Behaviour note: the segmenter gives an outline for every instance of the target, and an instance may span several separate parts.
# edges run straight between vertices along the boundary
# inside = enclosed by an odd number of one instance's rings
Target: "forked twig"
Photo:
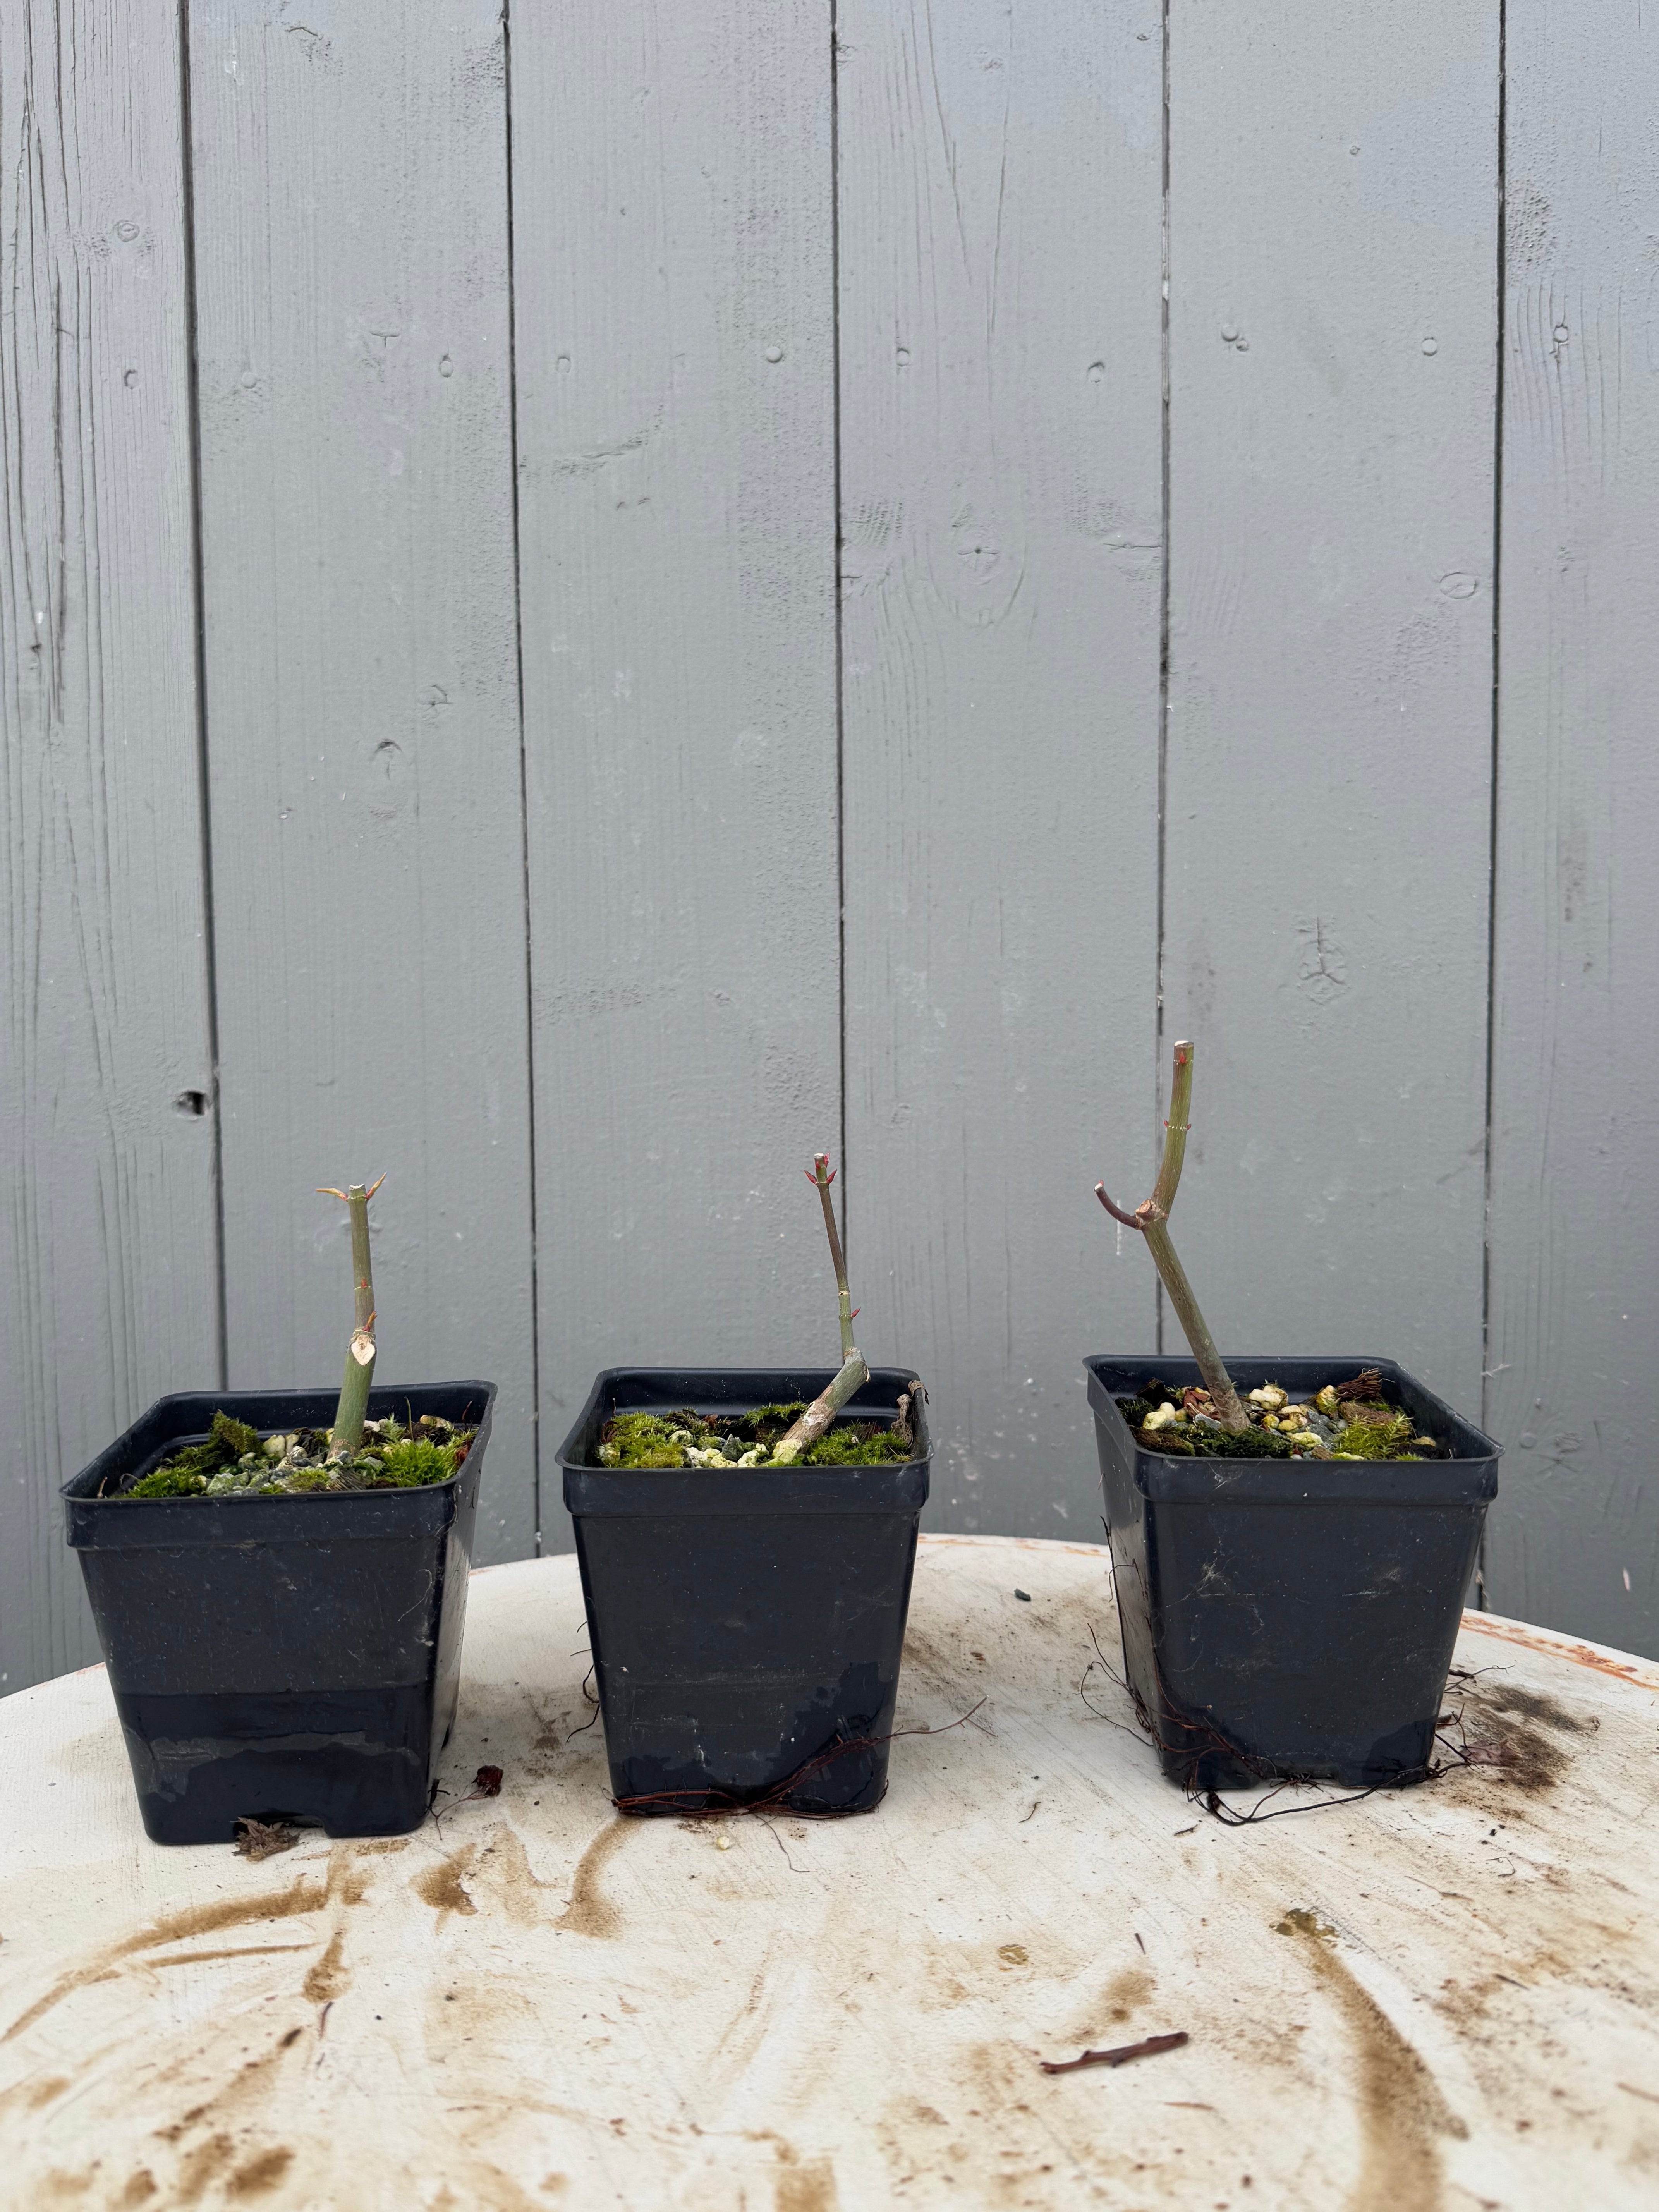
[[[806,1176],[819,1191],[837,1284],[842,1365],[828,1387],[802,1413],[774,1447],[770,1456],[775,1465],[793,1464],[830,1429],[837,1413],[868,1380],[868,1366],[853,1342],[852,1322],[857,1310],[852,1308],[844,1258],[829,1190],[834,1178],[827,1154],[815,1156],[814,1167]]]
[[[1180,1182],[1189,1127],[1194,1048],[1189,1040],[1174,1045],[1174,1073],[1164,1155],[1152,1195],[1131,1214],[1113,1203],[1102,1182],[1096,1185],[1096,1195],[1113,1218],[1143,1233],[1224,1429],[1243,1430],[1250,1424],[1201,1314],[1169,1233],[1167,1223]]]
[[[1183,2047],[1190,2039],[1188,2033],[1183,2031],[1149,2037],[1138,2042],[1106,2050],[1086,2050],[1077,2058],[1065,2062],[1039,2061],[1045,2074],[1057,2075],[1100,2064],[1115,2068],[1134,2059]]]

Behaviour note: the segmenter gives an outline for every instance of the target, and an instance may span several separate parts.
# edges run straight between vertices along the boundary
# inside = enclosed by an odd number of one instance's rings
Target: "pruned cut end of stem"
[[[331,1434],[331,1456],[354,1454],[361,1449],[377,1349],[374,1333],[376,1316],[374,1293],[368,1203],[386,1179],[384,1175],[370,1186],[353,1182],[343,1193],[329,1186],[325,1194],[341,1197],[348,1207],[351,1235],[354,1291],[354,1327],[347,1346],[342,1389]]]

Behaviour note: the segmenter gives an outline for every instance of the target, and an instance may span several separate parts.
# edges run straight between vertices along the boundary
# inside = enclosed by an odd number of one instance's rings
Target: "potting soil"
[[[1261,1457],[1374,1460],[1409,1460],[1451,1456],[1443,1443],[1419,1431],[1411,1416],[1381,1396],[1381,1377],[1375,1369],[1366,1369],[1346,1382],[1327,1386],[1301,1403],[1274,1382],[1267,1382],[1240,1398],[1251,1424],[1243,1431],[1226,1429],[1216,1416],[1208,1391],[1149,1382],[1139,1396],[1119,1398],[1119,1407],[1143,1449],[1168,1455],[1236,1459]]]
[[[319,1492],[428,1486],[448,1480],[462,1467],[477,1431],[428,1413],[405,1426],[392,1417],[364,1422],[364,1447],[350,1456],[331,1459],[329,1433],[304,1428],[263,1437],[251,1426],[219,1410],[207,1437],[173,1452],[152,1471],[109,1493],[120,1498],[266,1497]]]
[[[804,1401],[706,1417],[686,1408],[664,1416],[641,1413],[616,1414],[605,1425],[597,1455],[600,1466],[631,1468],[763,1467],[771,1464],[771,1450],[805,1409]],[[909,1461],[916,1453],[908,1427],[849,1419],[835,1423],[794,1464],[808,1466],[862,1465]]]

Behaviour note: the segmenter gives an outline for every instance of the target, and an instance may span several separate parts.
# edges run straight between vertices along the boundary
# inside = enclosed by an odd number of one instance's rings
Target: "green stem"
[[[1202,1316],[1166,1227],[1161,1223],[1148,1222],[1143,1225],[1146,1240],[1166,1291],[1178,1319],[1223,1427],[1235,1431],[1249,1426],[1249,1420]]]
[[[868,1378],[868,1368],[861,1354],[854,1349],[828,1388],[811,1403],[772,1449],[772,1464],[793,1464],[830,1429],[836,1414]]]
[[[328,1194],[341,1197],[347,1205],[350,1218],[354,1285],[354,1330],[346,1352],[343,1382],[331,1436],[331,1455],[351,1455],[362,1449],[367,1409],[376,1358],[374,1331],[375,1313],[368,1206],[384,1176],[371,1188],[355,1183],[343,1192],[331,1189]]]
[[[829,1155],[816,1156],[811,1178],[819,1192],[838,1290],[841,1342],[843,1362],[855,1355],[852,1326],[854,1316],[843,1252],[830,1190],[835,1176],[829,1168]]]
[[[1193,1047],[1189,1041],[1178,1041],[1174,1047],[1174,1063],[1170,1115],[1165,1123],[1164,1151],[1151,1203],[1160,1218],[1166,1218],[1172,1208],[1183,1168],[1187,1139],[1190,1127],[1190,1106],[1193,1080]]]

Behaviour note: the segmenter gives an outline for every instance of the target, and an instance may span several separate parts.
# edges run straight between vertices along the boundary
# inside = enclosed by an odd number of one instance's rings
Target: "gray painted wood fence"
[[[1655,1365],[1659,623],[1659,27],[1637,0],[1399,0],[1315,15],[1289,0],[6,0],[0,10],[0,719],[4,736],[0,1689],[94,1656],[55,1486],[163,1389],[331,1380],[346,1308],[344,1221],[314,1186],[375,1173],[383,1379],[488,1373],[503,1386],[481,1548],[497,1559],[567,1541],[552,1453],[601,1363],[834,1358],[821,1224],[800,1172],[821,1145],[840,1155],[861,1344],[928,1378],[938,1435],[933,1525],[1092,1538],[1098,1509],[1079,1355],[1159,1342],[1152,1273],[1089,1196],[1149,1176],[1167,1040],[1200,1042],[1182,1248],[1224,1346],[1399,1356],[1507,1445],[1485,1573],[1494,1607],[1650,1653],[1659,1651],[1659,1492],[1644,1443]]]

